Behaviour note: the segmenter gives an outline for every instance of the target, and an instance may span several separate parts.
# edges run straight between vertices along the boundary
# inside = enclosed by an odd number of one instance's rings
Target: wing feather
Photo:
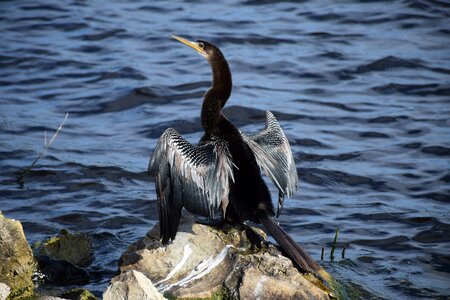
[[[170,239],[174,239],[179,226],[180,213],[183,207],[193,213],[212,218],[218,209],[222,208],[224,213],[228,203],[229,179],[233,180],[233,174],[231,158],[226,142],[218,138],[205,143],[199,146],[193,146],[183,138],[173,128],[169,128],[161,136],[150,159],[148,170],[150,174],[155,176],[156,189],[160,221],[162,243],[167,243]]]
[[[243,138],[252,150],[259,165],[271,179],[277,187],[279,191],[277,214],[277,218],[281,212],[284,202],[284,196],[291,197],[298,187],[298,177],[295,163],[289,142],[277,120],[271,112],[267,110],[266,115],[266,125],[264,130],[254,135],[247,135],[241,132]]]

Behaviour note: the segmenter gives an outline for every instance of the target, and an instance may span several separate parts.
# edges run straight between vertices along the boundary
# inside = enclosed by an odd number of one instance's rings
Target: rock
[[[35,296],[37,297],[32,300],[99,300],[92,293],[87,290],[83,288],[75,288],[65,292],[61,294],[61,289],[57,287],[54,289],[49,289],[41,290],[39,295]]]
[[[151,280],[146,277],[145,275],[137,271],[133,270],[121,274],[112,279],[112,283],[103,294],[103,300],[125,300],[142,299],[161,300],[166,299],[158,291],[153,285]]]
[[[85,234],[81,233],[72,234],[65,230],[61,230],[58,235],[49,239],[43,243],[35,246],[35,252],[38,253],[35,257],[38,263],[38,269],[42,274],[41,283],[50,283],[56,285],[67,285],[86,284],[90,282],[90,277],[88,272],[82,268],[90,264],[93,259],[93,252],[91,242]]]
[[[80,267],[86,267],[93,261],[93,252],[92,245],[86,234],[82,233],[76,233],[74,234],[70,233],[66,230],[61,230],[57,236],[53,237],[46,241],[39,247],[37,252],[41,255],[45,255],[55,259],[64,260],[68,261]]]
[[[260,249],[253,247],[247,238],[245,233],[235,228],[220,230],[207,226],[195,223],[193,216],[188,214],[184,211],[184,216],[181,220],[180,226],[176,239],[165,247],[159,242],[159,225],[155,226],[144,238],[131,245],[119,260],[119,271],[123,274],[132,270],[141,272],[155,283],[155,287],[168,298],[190,298],[207,299],[211,298],[252,299],[330,299],[331,291],[319,280],[310,274],[305,275],[299,272],[288,258],[284,257],[278,249],[272,244]],[[323,270],[322,277],[329,275]],[[254,230],[263,235],[261,229]]]
[[[309,289],[312,284],[300,275],[294,276],[288,280],[283,279],[283,280],[273,277],[261,274],[259,270],[255,268],[248,268],[245,273],[242,284],[239,290],[240,298],[245,299],[318,299],[316,291]],[[318,297],[322,299],[324,297]]]
[[[8,296],[10,294],[10,290],[11,290],[9,286],[5,284],[0,282],[0,300],[5,300]]]
[[[72,300],[97,300],[99,299],[92,294],[92,293],[85,289],[81,288],[76,288],[62,294],[61,297]]]
[[[32,281],[32,275],[35,268],[33,254],[25,236],[21,223],[18,221],[6,218],[0,211],[0,281],[10,287],[10,292],[9,299],[25,299],[31,297],[33,294],[34,285]]]
[[[67,285],[86,284],[90,282],[90,278],[89,274],[86,270],[76,266],[70,262],[63,260],[59,260],[51,258],[47,256],[41,255],[36,255],[35,257],[38,263],[39,272],[43,275],[41,279],[42,283],[50,283],[54,285]]]

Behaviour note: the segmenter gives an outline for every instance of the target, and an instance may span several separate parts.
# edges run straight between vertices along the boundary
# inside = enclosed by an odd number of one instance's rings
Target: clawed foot
[[[251,244],[252,248],[257,247],[255,248],[260,249],[264,247],[267,247],[268,243],[264,238],[264,237],[259,234],[251,227],[249,225],[243,224],[244,229],[245,233]]]

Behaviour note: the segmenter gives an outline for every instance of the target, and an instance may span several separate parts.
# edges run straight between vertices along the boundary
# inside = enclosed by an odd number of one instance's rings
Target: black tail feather
[[[259,217],[261,222],[280,246],[284,250],[288,256],[295,264],[299,269],[305,272],[310,272],[315,273],[320,270],[320,266],[282,229],[268,214],[264,212]]]

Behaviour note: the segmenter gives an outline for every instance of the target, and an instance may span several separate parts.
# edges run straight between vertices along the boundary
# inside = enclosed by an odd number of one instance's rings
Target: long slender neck
[[[228,64],[222,54],[215,56],[215,58],[209,62],[212,70],[213,79],[212,80],[212,86],[205,95],[201,113],[202,126],[207,132],[214,130],[217,126],[221,116],[221,111],[229,97],[231,93],[232,83],[231,73]]]

